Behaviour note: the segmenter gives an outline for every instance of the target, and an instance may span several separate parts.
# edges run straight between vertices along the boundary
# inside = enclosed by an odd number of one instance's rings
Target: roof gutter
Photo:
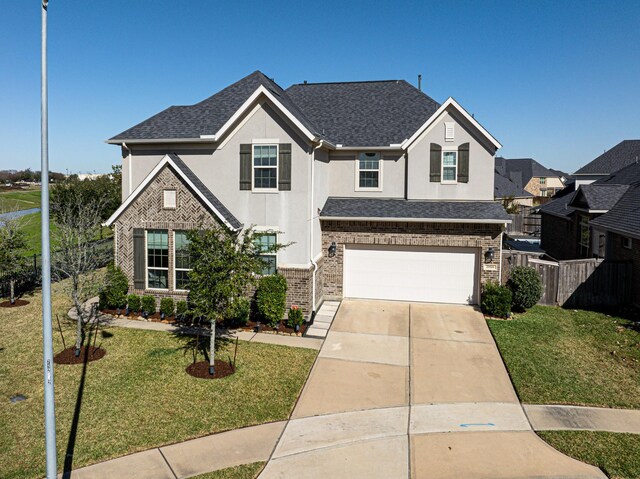
[[[411,222],[434,223],[459,223],[463,224],[472,223],[495,224],[507,224],[513,221],[510,219],[463,219],[441,218],[409,218],[387,217],[356,217],[334,216],[321,216],[319,220],[351,221],[369,221],[392,222]]]

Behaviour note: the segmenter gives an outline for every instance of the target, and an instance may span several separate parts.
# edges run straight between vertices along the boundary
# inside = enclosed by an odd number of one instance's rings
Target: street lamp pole
[[[44,407],[45,429],[46,463],[46,479],[56,479],[57,475],[56,434],[54,395],[54,380],[52,330],[51,295],[51,276],[49,200],[48,147],[48,99],[47,76],[47,16],[48,0],[42,0],[41,67],[41,183],[42,187],[41,202],[42,291],[43,358],[44,368]]]

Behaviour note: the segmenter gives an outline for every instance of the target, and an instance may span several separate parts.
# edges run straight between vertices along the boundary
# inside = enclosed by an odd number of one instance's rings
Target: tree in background
[[[233,312],[233,305],[247,294],[248,287],[256,284],[265,266],[262,254],[275,252],[288,245],[274,244],[266,248],[260,246],[257,241],[261,234],[250,228],[243,233],[238,234],[220,225],[216,225],[207,228],[189,231],[188,238],[192,269],[189,273],[189,299],[194,316],[202,318],[209,322],[211,330],[209,350],[209,375],[215,375],[215,341],[216,323],[221,322]]]
[[[55,219],[58,220],[58,211],[73,211],[73,209],[79,207],[81,203],[78,201],[78,197],[84,198],[85,202],[91,203],[94,198],[100,198],[101,207],[100,214],[100,218],[102,222],[106,221],[116,210],[121,205],[121,166],[113,166],[111,175],[105,175],[92,179],[80,180],[76,175],[72,175],[62,182],[58,183],[51,188],[51,202],[59,207],[55,211],[51,209]]]
[[[79,357],[85,334],[85,330],[96,314],[95,307],[86,307],[85,302],[98,293],[99,283],[96,270],[107,262],[106,252],[94,244],[100,233],[105,209],[110,200],[108,191],[94,190],[89,195],[87,189],[74,183],[66,183],[59,188],[55,187],[56,195],[52,194],[51,209],[57,228],[52,231],[52,245],[57,252],[52,267],[53,274],[59,279],[69,278],[70,281],[64,283],[77,314],[76,323],[76,333],[75,354]]]
[[[9,220],[3,220],[0,226],[0,271],[8,276],[10,284],[10,300],[11,304],[15,304],[15,284],[19,274],[23,271],[25,264],[24,254],[26,246],[26,236],[23,230],[24,225],[22,219],[11,219]]]

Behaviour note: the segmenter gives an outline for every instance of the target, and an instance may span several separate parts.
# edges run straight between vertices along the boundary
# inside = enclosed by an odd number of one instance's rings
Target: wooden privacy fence
[[[515,266],[531,266],[540,274],[543,285],[543,294],[538,304],[585,308],[604,306],[621,306],[629,303],[631,298],[632,266],[630,262],[611,262],[600,259],[586,259],[557,261],[546,261],[531,255],[506,251],[503,254],[503,266],[506,262],[503,278],[505,282],[508,278],[508,271]]]
[[[541,227],[541,216],[531,213],[531,207],[522,206],[519,213],[511,214],[510,213],[511,223],[507,225],[507,233],[522,235],[532,235],[536,236],[539,235]]]

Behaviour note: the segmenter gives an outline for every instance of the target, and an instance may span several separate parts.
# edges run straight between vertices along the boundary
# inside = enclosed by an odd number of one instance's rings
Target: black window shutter
[[[143,228],[133,228],[133,252],[134,266],[134,289],[140,290],[141,289],[145,289],[145,233]]]
[[[279,162],[278,169],[279,173],[278,184],[278,189],[282,191],[291,191],[291,143],[279,144]]]
[[[431,143],[430,150],[430,182],[441,182],[441,170],[442,152],[442,148],[439,144]]]
[[[240,165],[239,186],[240,190],[251,190],[251,180],[252,174],[251,170],[252,166],[252,144],[240,144]]]
[[[458,149],[458,166],[457,181],[461,183],[468,183],[469,179],[469,143],[465,143],[460,145]]]

